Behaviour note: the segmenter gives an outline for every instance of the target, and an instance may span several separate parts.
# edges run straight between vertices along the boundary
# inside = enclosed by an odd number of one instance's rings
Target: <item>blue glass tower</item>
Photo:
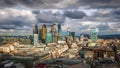
[[[95,28],[91,30],[91,38],[93,42],[96,42],[98,37],[98,28]]]

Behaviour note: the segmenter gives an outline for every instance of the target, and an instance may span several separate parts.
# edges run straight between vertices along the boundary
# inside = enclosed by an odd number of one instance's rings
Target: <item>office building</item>
[[[38,42],[38,28],[37,24],[36,24],[33,30],[34,42],[34,46],[37,46]]]
[[[58,24],[58,33],[60,37],[62,33],[61,27],[61,24]]]
[[[59,22],[58,27],[58,40],[61,40],[62,36],[62,32],[61,25]]]
[[[43,40],[42,39],[42,32],[41,31],[43,30],[39,29],[38,36],[39,34],[39,41]]]
[[[57,35],[58,33],[56,28],[56,24],[52,24],[54,25],[51,25],[51,30],[52,38],[52,42],[57,42]]]
[[[52,43],[52,34],[51,33],[47,33],[46,36],[46,44],[51,43]]]
[[[90,35],[91,33],[91,38],[92,42],[96,42],[98,37],[98,28],[93,28],[95,29],[91,29]]]
[[[41,35],[42,43],[45,43],[46,39],[47,29],[46,25],[43,25],[41,31]]]
[[[70,35],[70,28],[68,26],[67,31],[67,36]]]
[[[71,36],[72,36],[74,40],[75,38],[75,32],[71,32]]]

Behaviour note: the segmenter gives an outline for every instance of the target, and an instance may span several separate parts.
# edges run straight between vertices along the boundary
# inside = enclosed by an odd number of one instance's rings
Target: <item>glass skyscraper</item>
[[[38,26],[36,24],[35,27],[33,30],[34,42],[34,46],[37,46],[38,42]]]

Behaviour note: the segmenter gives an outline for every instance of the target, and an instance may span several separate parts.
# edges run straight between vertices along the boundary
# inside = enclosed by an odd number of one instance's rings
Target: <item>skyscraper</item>
[[[75,38],[75,32],[71,32],[71,36],[72,36],[74,40]]]
[[[33,28],[33,30],[34,42],[34,46],[37,46],[38,42],[38,27],[36,23],[34,30]]]
[[[96,42],[98,37],[98,28],[95,28],[91,30],[91,38],[92,42]]]
[[[47,29],[46,25],[43,25],[41,31],[41,35],[42,43],[45,43],[47,31]]]
[[[38,35],[39,37],[38,38],[41,43],[42,37],[42,29],[40,27],[38,31]]]
[[[60,37],[62,33],[60,32],[62,32],[61,28],[61,24],[58,24],[58,33]]]
[[[67,31],[67,35],[70,35],[70,28],[68,26]]]
[[[58,27],[58,39],[59,41],[62,37],[62,33],[61,24],[59,22]]]
[[[51,25],[51,30],[52,38],[52,42],[57,42],[57,33],[56,24],[52,24],[54,25]]]

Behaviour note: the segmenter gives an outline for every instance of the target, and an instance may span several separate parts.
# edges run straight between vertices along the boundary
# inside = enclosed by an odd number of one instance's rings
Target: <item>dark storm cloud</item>
[[[115,10],[113,13],[113,14],[120,15],[120,10]]]
[[[10,29],[14,29],[19,28],[25,29],[22,27],[27,26],[29,27],[33,24],[37,22],[36,21],[34,14],[32,14],[32,12],[28,10],[20,10],[9,8],[5,8],[7,9],[0,9],[0,29],[8,29],[6,30]]]
[[[96,3],[108,3],[112,1],[113,0],[79,0],[79,2],[83,2]]]
[[[29,7],[36,7],[42,4],[44,4],[43,0],[0,0],[0,6],[3,7],[10,7],[18,5],[23,5]]]
[[[43,8],[51,6],[53,3],[57,3],[61,1],[59,0],[0,0],[0,7],[10,7],[18,5],[22,5],[27,7],[31,7],[40,8],[45,7]]]
[[[106,24],[101,24],[97,26],[98,29],[104,31],[104,30],[108,30],[111,29],[108,24],[109,23],[104,23]]]
[[[112,24],[113,28],[120,29],[120,22],[115,22],[117,23]]]
[[[67,8],[67,9],[72,8],[72,9],[81,7],[90,6],[90,8],[119,8],[120,6],[120,0],[73,0],[75,1],[67,0],[0,0],[0,7],[10,7],[18,5],[21,5],[31,8],[35,7],[33,8],[59,8],[57,9],[62,8],[64,9]]]
[[[36,7],[42,5],[40,4],[44,4],[43,0],[19,0],[18,3],[22,4],[29,7]]]
[[[119,26],[120,18],[120,13],[118,8],[120,8],[120,0],[72,0],[74,1],[68,0],[0,0],[0,8],[3,8],[1,10],[3,10],[3,11],[0,11],[0,29],[8,29],[6,30],[12,29],[17,30],[21,29],[22,30],[27,29],[31,29],[33,28],[35,23],[42,24],[60,23],[64,22],[66,26],[64,28],[65,31],[66,27],[70,26],[71,28],[72,29],[78,32],[77,28],[84,31],[85,30],[87,31],[94,26],[94,27],[98,27],[101,31],[110,30],[111,30],[112,25],[110,27],[111,23],[119,22],[115,24],[114,23],[113,28],[118,29],[120,28]],[[81,23],[85,23],[85,25],[77,26],[75,25],[80,25],[80,21]],[[47,12],[50,8],[52,11]],[[59,10],[61,11],[57,13],[55,12]],[[7,7],[8,9],[7,11],[5,10]],[[109,24],[103,24],[104,23],[108,22],[107,23]],[[36,11],[31,11],[34,10]],[[74,25],[75,27],[72,26]],[[11,7],[11,11],[10,9]],[[110,8],[110,12],[109,10]],[[99,24],[100,22],[101,24]],[[40,11],[37,11],[38,10]],[[73,23],[74,22],[76,23]]]
[[[32,13],[35,14],[40,14],[40,11],[38,10],[33,10]]]
[[[85,6],[85,5],[89,5],[91,9],[92,8],[119,8],[120,6],[120,0],[79,0],[79,3]]]
[[[4,6],[8,7],[16,5],[16,1],[18,0],[0,0],[0,6],[3,7],[1,6],[6,7]]]
[[[64,15],[70,18],[77,19],[81,19],[85,16],[87,15],[83,12],[81,11],[73,10],[75,11],[65,11]]]
[[[0,29],[4,29],[8,30],[12,29],[16,29],[16,25],[8,25],[10,26],[6,25],[0,25]]]
[[[0,28],[3,29],[16,29],[18,27],[23,27],[25,23],[23,20],[19,20],[16,18],[8,18],[4,20],[0,20]]]
[[[87,25],[82,25],[78,28],[81,30],[82,30],[85,29],[83,30],[88,29],[89,26]]]
[[[115,9],[117,10],[113,10],[111,14],[113,17],[119,21],[120,21],[120,9]]]
[[[63,23],[65,21],[65,17],[63,15],[57,14],[50,12],[44,12],[42,13],[36,14],[36,16],[37,20],[41,23]],[[37,11],[37,13],[38,13],[38,12]]]
[[[91,15],[86,17],[82,20],[88,21],[92,21],[105,22],[119,22],[120,20],[120,12],[119,14],[120,10],[118,9],[100,9],[95,12],[91,14],[93,15]]]

